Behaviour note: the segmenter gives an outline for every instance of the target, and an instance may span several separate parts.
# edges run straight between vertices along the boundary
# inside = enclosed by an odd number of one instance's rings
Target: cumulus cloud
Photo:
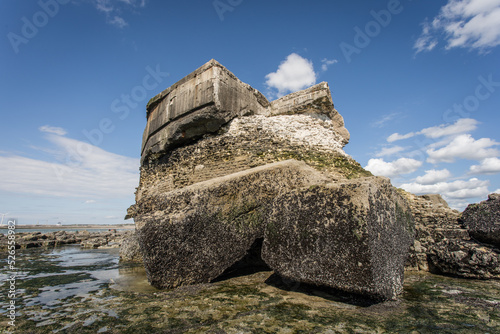
[[[327,71],[329,66],[333,64],[338,63],[338,60],[334,59],[330,60],[326,58],[325,58],[321,61],[322,63],[322,71]]]
[[[405,150],[403,147],[399,146],[394,146],[390,147],[383,147],[380,151],[375,154],[375,156],[380,157],[393,155],[397,153],[401,152]]]
[[[422,164],[422,162],[414,159],[406,158],[401,158],[391,162],[386,162],[382,159],[370,159],[366,167],[363,167],[375,175],[380,176],[385,176],[390,178],[399,176],[399,175],[412,173],[418,169]]]
[[[483,138],[476,140],[469,134],[464,134],[456,137],[446,146],[437,150],[432,148],[427,150],[428,157],[427,161],[430,163],[449,162],[448,163],[454,162],[458,158],[472,160],[481,160],[486,158],[498,156],[500,152],[496,149],[490,147],[498,145],[500,144],[489,138]]]
[[[451,178],[451,173],[446,169],[439,170],[431,169],[432,170],[427,170],[425,171],[425,175],[417,177],[414,182],[424,185],[429,185],[444,181],[446,181],[450,176]]]
[[[447,44],[445,48],[449,49],[457,47],[473,49],[486,50],[494,47],[500,44],[500,0],[449,0],[447,4],[442,7],[438,15],[430,21],[426,20],[422,25],[422,32],[419,38],[415,41],[414,48],[417,53],[425,51],[431,51],[437,45],[439,36],[443,34]]]
[[[43,132],[48,133],[56,134],[62,136],[66,134],[67,132],[63,128],[46,125],[39,127],[39,131]]]
[[[454,123],[450,125],[444,124],[437,126],[426,128],[420,131],[419,134],[422,134],[429,138],[437,138],[441,137],[467,133],[476,129],[479,122],[477,120],[466,118],[462,118],[464,119],[459,119]]]
[[[500,173],[500,159],[496,157],[492,157],[490,158],[486,158],[478,165],[474,165],[470,167],[470,169],[469,173],[472,174],[493,174]]]
[[[429,138],[435,139],[440,137],[453,136],[466,133],[472,131],[476,129],[479,123],[477,120],[468,118],[458,119],[454,124],[443,124],[436,126],[425,128],[420,131],[416,132],[411,132],[403,135],[398,133],[394,133],[387,138],[387,142],[392,142],[400,140],[407,139],[413,137],[417,135],[423,135]]]
[[[0,185],[0,190],[15,193],[72,198],[95,198],[128,197],[134,190],[138,183],[139,175],[139,160],[115,154],[84,142],[54,134],[50,134],[45,138],[55,145],[57,149],[44,151],[52,153],[53,163],[17,155],[0,155],[0,164],[2,168],[2,181]],[[91,203],[91,199],[85,203]]]
[[[316,83],[316,74],[314,71],[313,65],[311,61],[306,59],[295,53],[291,53],[279,66],[276,72],[273,72],[266,75],[266,85],[270,88],[274,88],[278,90],[278,96],[282,96],[289,92],[294,92],[308,87]]]
[[[484,181],[476,178],[472,178],[466,181],[464,180],[458,180],[451,182],[440,182],[433,184],[408,183],[400,185],[400,187],[407,191],[417,194],[441,194],[447,198],[458,199],[462,199],[487,196],[488,192],[489,181]]]
[[[410,138],[416,135],[416,133],[412,132],[408,133],[403,135],[398,133],[391,134],[387,139],[387,142],[392,142],[401,140]]]

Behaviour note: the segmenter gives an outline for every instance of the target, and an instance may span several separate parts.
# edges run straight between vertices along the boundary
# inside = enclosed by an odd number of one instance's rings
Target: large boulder
[[[500,248],[500,194],[494,194],[496,193],[488,195],[488,200],[480,202],[479,204],[470,204],[462,214],[460,220],[462,223],[468,230],[471,237],[481,242],[487,243]]]
[[[298,281],[331,287],[368,296],[377,299],[393,299],[402,289],[404,264],[413,235],[413,222],[407,204],[391,185],[388,179],[373,177],[329,183],[329,179],[303,162],[291,160],[259,167],[200,183],[142,200],[137,206],[135,218],[140,246],[149,281],[156,288],[172,288],[182,285],[210,282],[246,255],[259,239],[263,239],[262,258],[268,266],[284,277]]]
[[[262,254],[264,261],[281,276],[295,281],[327,286],[354,293],[366,295],[376,299],[393,299],[402,289],[404,266],[409,247],[413,241],[413,221],[408,204],[393,188],[388,179],[377,177],[369,177],[320,186],[293,190],[275,199],[269,212]]]
[[[142,262],[143,259],[140,251],[140,247],[138,238],[135,232],[130,236],[123,239],[121,243],[120,250],[120,260],[128,262]]]
[[[457,239],[451,240],[446,239],[432,246],[428,255],[430,272],[468,278],[483,279],[500,278],[500,255],[498,251],[491,247],[484,245],[480,245],[472,241],[460,240]]]

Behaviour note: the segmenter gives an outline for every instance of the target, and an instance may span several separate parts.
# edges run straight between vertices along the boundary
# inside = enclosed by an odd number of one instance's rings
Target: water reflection
[[[19,251],[18,257],[23,260],[18,262],[19,266],[17,273],[17,277],[19,284],[17,293],[23,292],[23,304],[27,306],[40,305],[43,309],[61,307],[68,298],[80,297],[84,300],[88,298],[101,298],[100,292],[109,287],[116,290],[146,293],[151,293],[158,290],[148,284],[145,271],[141,264],[131,263],[119,263],[119,249],[83,249],[76,245],[67,245],[62,247],[48,250],[30,249]],[[6,265],[0,268],[0,278],[6,278],[11,274]],[[7,301],[0,300],[1,305]]]

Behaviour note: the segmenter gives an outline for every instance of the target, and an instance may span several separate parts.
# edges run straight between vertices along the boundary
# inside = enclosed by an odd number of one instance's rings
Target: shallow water
[[[47,233],[63,231],[68,232],[77,232],[81,231],[96,232],[101,232],[106,231],[110,229],[109,227],[105,228],[68,228],[60,227],[62,228],[47,229],[43,228],[33,229],[17,228],[16,231],[18,233],[27,233],[40,232],[44,234]],[[3,226],[1,227],[0,228],[0,234],[2,234],[7,235],[9,231],[7,227]],[[126,231],[133,230],[130,228],[117,228],[114,230],[119,231]]]
[[[125,291],[132,291],[144,293],[158,291],[148,284],[145,272],[141,265],[133,264],[119,264],[119,250],[115,248],[102,250],[84,249],[77,245],[68,245],[52,249],[33,249],[21,251],[17,250],[17,271],[8,270],[6,255],[0,261],[0,288],[2,292],[0,302],[0,314],[5,313],[8,300],[4,290],[7,286],[7,280],[12,274],[16,274],[16,285],[18,289],[18,295],[22,300],[22,306],[29,306],[40,305],[43,309],[59,307],[65,299],[78,297],[85,299],[97,294],[104,287]]]
[[[160,291],[148,285],[145,272],[141,265],[118,263],[118,249],[94,250],[69,245],[59,248],[18,250],[16,256],[17,263],[16,333],[214,333],[464,333],[500,333],[500,282],[458,279],[422,273],[406,273],[404,291],[399,300],[379,304],[363,303],[353,297],[328,290],[297,284],[289,286],[281,284],[267,271],[245,276],[234,277],[214,283],[191,286],[168,291]],[[7,297],[8,284],[5,280],[11,275],[6,265],[6,254],[0,254],[0,332],[8,332],[7,306],[9,301]]]

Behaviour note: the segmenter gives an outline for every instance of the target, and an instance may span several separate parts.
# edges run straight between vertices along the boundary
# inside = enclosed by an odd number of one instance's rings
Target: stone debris
[[[40,232],[18,232],[23,230],[20,228],[16,234],[16,243],[15,245],[16,249],[22,249],[42,247],[55,247],[70,244],[79,244],[84,248],[116,248],[120,247],[121,242],[130,235],[133,231],[118,231],[114,230],[110,231],[95,232],[81,231],[62,231],[44,233]],[[8,236],[0,233],[0,251],[7,251],[7,241]]]
[[[495,226],[500,224],[494,217],[500,217],[498,202],[499,198],[497,194],[490,194],[489,199],[478,204],[470,204],[462,214],[450,208],[440,195],[426,195],[418,196],[399,190],[408,199],[414,217],[416,232],[414,244],[410,248],[410,255],[406,264],[406,270],[418,270],[461,277],[483,279],[500,278],[500,251],[494,241]],[[481,242],[490,241],[490,245]]]

